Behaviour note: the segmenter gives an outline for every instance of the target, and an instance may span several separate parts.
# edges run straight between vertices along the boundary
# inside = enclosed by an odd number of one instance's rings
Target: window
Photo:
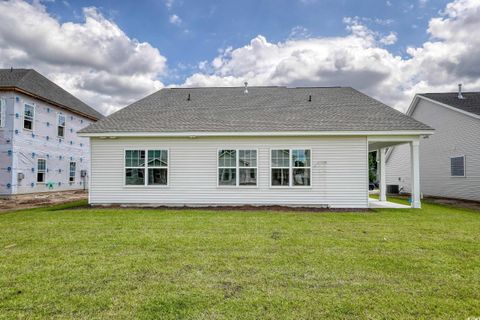
[[[218,186],[257,186],[257,150],[252,150],[223,149],[218,151]]]
[[[65,127],[66,119],[64,115],[60,114],[58,114],[57,119],[57,136],[63,138],[65,135]]]
[[[168,185],[168,150],[125,150],[125,185]],[[145,175],[147,172],[147,180]]]
[[[168,165],[168,150],[148,150],[148,164],[147,162],[148,170],[148,185],[167,185]]]
[[[454,177],[465,177],[465,156],[460,156],[456,157],[452,157],[450,158],[451,172],[451,176]]]
[[[70,162],[69,165],[69,182],[73,183],[74,181],[75,183],[76,171],[76,162]]]
[[[24,106],[24,123],[23,128],[27,130],[33,130],[34,124],[35,110],[34,106],[26,104]]]
[[[4,99],[0,99],[0,128],[2,128],[5,126],[5,122],[6,104],[6,100]]]
[[[311,186],[311,150],[305,149],[278,149],[276,150],[271,150],[271,186],[282,186],[286,187],[291,186],[295,187],[298,186]]]
[[[38,159],[37,162],[37,183],[43,183],[45,182],[46,166],[46,160],[44,159]]]

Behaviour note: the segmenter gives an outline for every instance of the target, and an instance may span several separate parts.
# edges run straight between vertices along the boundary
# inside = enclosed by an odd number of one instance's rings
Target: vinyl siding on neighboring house
[[[367,137],[230,137],[218,138],[199,137],[195,138],[125,138],[109,139],[91,138],[92,160],[91,165],[90,204],[113,204],[117,203],[130,204],[186,205],[239,205],[243,204],[262,205],[272,205],[329,206],[339,208],[368,208]],[[164,148],[169,150],[169,186],[124,186],[124,149],[160,149]],[[295,187],[275,188],[270,187],[270,152],[271,148],[306,148],[312,150],[312,187]],[[217,185],[217,153],[219,148],[232,149],[258,149],[258,178],[257,187],[223,187]]]
[[[426,195],[476,200],[480,201],[480,119],[468,116],[438,105],[432,102],[420,99],[412,115],[415,119],[427,124],[435,129],[435,134],[421,141],[420,156],[421,192]],[[399,184],[404,187],[404,191],[410,192],[410,173],[409,150],[408,146],[403,145],[395,148],[387,162],[387,184]],[[466,157],[466,177],[450,177],[450,157],[462,156]],[[403,181],[398,181],[399,176]]]

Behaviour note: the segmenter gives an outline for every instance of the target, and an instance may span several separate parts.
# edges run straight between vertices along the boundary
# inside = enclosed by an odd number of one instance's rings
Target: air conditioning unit
[[[82,178],[87,176],[87,170],[81,170],[80,173],[80,175]]]
[[[17,174],[17,180],[20,181],[24,179],[25,177],[24,173],[20,172],[18,173]]]

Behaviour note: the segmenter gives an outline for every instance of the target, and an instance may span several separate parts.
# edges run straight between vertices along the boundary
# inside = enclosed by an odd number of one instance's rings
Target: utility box
[[[80,176],[83,178],[87,176],[87,170],[81,170],[80,172]]]

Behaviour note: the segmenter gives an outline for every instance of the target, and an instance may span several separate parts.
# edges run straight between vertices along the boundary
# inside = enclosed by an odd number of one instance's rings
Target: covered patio
[[[387,149],[394,146],[408,143],[410,147],[411,186],[411,208],[421,208],[420,176],[419,163],[419,154],[420,136],[384,136],[368,137],[368,148],[369,152],[378,151],[378,170],[379,174],[378,178],[379,182],[379,199],[369,199],[369,208],[404,208],[409,206],[392,203],[387,201],[386,168],[386,161]]]

